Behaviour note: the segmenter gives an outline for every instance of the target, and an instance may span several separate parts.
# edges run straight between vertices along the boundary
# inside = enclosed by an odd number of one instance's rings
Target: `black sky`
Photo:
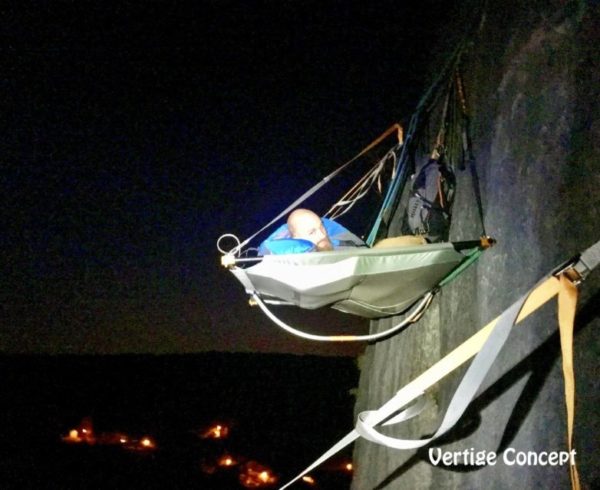
[[[308,344],[279,331],[248,306],[240,284],[219,267],[215,241],[223,233],[248,236],[321,178],[350,157],[396,120],[409,116],[425,86],[430,68],[430,53],[449,14],[451,2],[237,1],[143,2],[38,2],[2,7],[1,73],[3,128],[0,139],[2,164],[2,315],[0,329],[0,352],[54,353],[191,352],[212,350],[271,351],[337,355],[356,353],[358,348]],[[367,321],[319,311],[303,319],[325,332],[346,325],[367,329]],[[337,198],[326,194],[312,203],[318,208]]]

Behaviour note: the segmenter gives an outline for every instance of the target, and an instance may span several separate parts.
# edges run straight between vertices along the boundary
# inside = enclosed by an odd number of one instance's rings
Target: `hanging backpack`
[[[448,240],[451,218],[451,211],[456,183],[456,179],[452,168],[444,163],[442,159],[430,159],[421,169],[414,178],[409,195],[407,211],[407,224],[412,234],[424,236],[431,243],[439,242]]]

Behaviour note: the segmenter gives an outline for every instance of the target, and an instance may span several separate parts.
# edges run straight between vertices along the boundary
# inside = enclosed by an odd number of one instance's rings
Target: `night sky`
[[[249,307],[241,285],[220,266],[215,242],[223,232],[245,237],[257,230],[316,182],[352,156],[392,124],[409,117],[425,87],[432,68],[429,54],[440,40],[440,29],[450,14],[452,2],[234,1],[174,2],[32,2],[3,6],[0,79],[2,98],[1,173],[2,225],[0,237],[2,259],[0,353],[178,353],[212,351],[285,352],[333,355],[358,353],[363,346],[318,345],[290,337]],[[316,312],[293,319],[324,334],[367,330],[369,321],[333,312]],[[322,192],[309,206],[322,214],[353,181]]]

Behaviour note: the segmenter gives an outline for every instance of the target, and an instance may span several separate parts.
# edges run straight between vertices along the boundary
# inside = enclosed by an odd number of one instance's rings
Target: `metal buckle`
[[[565,275],[573,284],[577,286],[585,279],[585,275],[577,269],[577,265],[580,264],[580,256],[575,257],[570,259],[556,268],[551,274],[556,277],[563,275]]]

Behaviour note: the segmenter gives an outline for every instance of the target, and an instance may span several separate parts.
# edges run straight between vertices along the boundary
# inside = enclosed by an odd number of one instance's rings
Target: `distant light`
[[[312,476],[308,475],[306,475],[302,477],[302,480],[310,485],[315,485],[315,480]]]
[[[143,449],[148,450],[157,448],[156,447],[156,443],[149,437],[145,437],[138,441],[138,449]],[[132,449],[134,449],[133,446]]]
[[[242,485],[247,488],[254,488],[273,485],[277,481],[277,477],[273,475],[270,469],[254,461],[250,461],[243,466],[240,472],[239,480]]]
[[[228,467],[233,466],[237,464],[237,461],[231,456],[227,454],[224,454],[218,461],[218,465]]]
[[[141,440],[141,444],[145,447],[151,447],[152,445],[152,441],[150,439],[146,438],[145,438]]]
[[[79,434],[78,430],[74,429],[71,429],[66,437],[62,437],[63,441],[72,443],[75,442],[82,442],[82,440]]]
[[[122,444],[124,444],[128,442],[127,438],[125,437],[120,437],[119,442]]]
[[[348,471],[352,471],[353,469],[353,465],[352,463],[348,463],[345,465],[345,469]]]
[[[227,437],[230,429],[226,426],[218,424],[208,429],[208,430],[201,434],[201,438],[221,439]]]

